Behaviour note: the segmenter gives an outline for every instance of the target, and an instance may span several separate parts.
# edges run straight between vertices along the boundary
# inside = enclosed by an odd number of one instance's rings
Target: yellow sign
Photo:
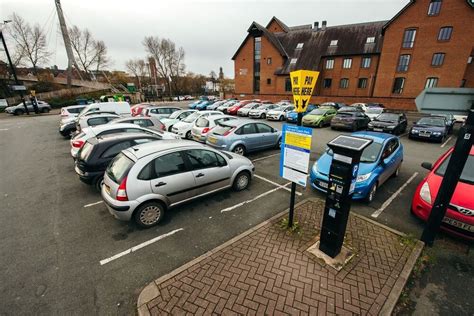
[[[303,70],[296,71],[290,72],[292,90],[295,107],[296,112],[300,113],[305,112],[310,100],[313,93],[314,88],[320,72],[315,71]]]
[[[296,133],[287,132],[285,138],[285,144],[288,145],[297,147],[309,150],[311,149],[311,135],[296,134]]]

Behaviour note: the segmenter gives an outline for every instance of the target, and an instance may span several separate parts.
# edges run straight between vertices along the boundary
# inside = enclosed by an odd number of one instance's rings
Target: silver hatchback
[[[252,179],[255,168],[250,159],[231,153],[218,151],[201,144],[189,141],[177,140],[170,140],[143,144],[124,150],[112,160],[105,172],[101,195],[111,214],[118,219],[128,221],[132,219],[141,227],[150,227],[160,222],[166,210],[187,201],[229,188],[239,191],[246,189]]]

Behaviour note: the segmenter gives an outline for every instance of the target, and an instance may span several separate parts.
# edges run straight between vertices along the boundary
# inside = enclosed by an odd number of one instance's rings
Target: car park
[[[78,117],[80,117],[88,113],[95,112],[112,112],[124,116],[131,115],[131,109],[129,103],[124,101],[119,101],[117,102],[107,102],[93,103],[88,105],[79,113]]]
[[[158,119],[167,118],[173,113],[182,109],[178,107],[162,106],[155,106],[146,108],[144,115],[145,116],[152,116],[158,118]]]
[[[287,114],[296,108],[292,105],[282,105],[278,107],[268,111],[267,114],[267,120],[276,120],[281,121],[286,120],[287,116]]]
[[[445,117],[433,117],[422,117],[419,121],[415,122],[408,135],[409,138],[412,139],[433,140],[442,143],[448,135],[449,128]]]
[[[69,118],[74,118],[78,116],[81,111],[85,108],[85,105],[74,105],[70,106],[62,107],[60,111],[61,120]]]
[[[237,115],[238,110],[242,108],[246,105],[255,101],[245,100],[244,100],[237,103],[236,103],[224,110],[224,113],[231,115]]]
[[[405,114],[401,113],[390,113],[386,112],[379,115],[375,119],[368,123],[367,129],[370,131],[390,133],[397,135],[404,133],[407,129],[407,118]]]
[[[20,103],[14,106],[9,106],[4,109],[5,113],[16,115],[21,115],[26,113],[26,111],[23,102]],[[38,111],[42,113],[47,113],[51,111],[51,107],[47,102],[43,101],[37,101],[37,103]],[[32,102],[30,101],[25,101],[25,103],[29,112],[35,112],[34,107]]]
[[[368,107],[365,113],[371,120],[373,120],[378,116],[384,112],[384,108],[374,107]]]
[[[165,129],[170,132],[171,132],[172,126],[176,123],[183,120],[187,117],[193,113],[197,111],[198,110],[179,110],[174,112],[167,118],[161,118],[160,121],[165,125]]]
[[[252,102],[245,105],[237,111],[237,116],[246,117],[248,117],[250,111],[257,108],[262,105],[261,103],[257,102]]]
[[[453,132],[454,126],[456,122],[456,119],[454,115],[450,114],[432,114],[431,116],[437,117],[436,116],[440,117],[444,117],[446,120],[448,128],[448,133],[450,134]]]
[[[239,102],[238,100],[233,100],[229,101],[223,104],[216,108],[218,109],[215,109],[224,113],[225,110],[235,104]]]
[[[295,123],[297,122],[298,114],[295,110],[293,110],[287,113],[287,117],[286,119],[288,123]],[[303,117],[315,109],[319,108],[318,107],[318,106],[313,104],[309,104],[307,107],[305,112],[301,114],[303,115]]]
[[[220,152],[198,143],[181,141],[160,141],[132,147],[123,151],[113,159],[105,172],[101,195],[109,211],[118,219],[128,221],[132,219],[141,227],[150,227],[159,223],[168,209],[188,201],[229,188],[239,191],[246,189],[250,183],[255,170],[253,163],[249,159],[230,153]]]
[[[195,109],[200,111],[205,110],[206,110],[208,106],[213,104],[214,102],[215,101],[208,100],[206,101],[204,101],[196,105]]]
[[[227,115],[213,115],[211,116],[203,116],[199,118],[195,121],[191,130],[192,139],[199,142],[206,143],[208,133],[217,125],[222,122],[228,121],[229,120],[236,119],[235,117]]]
[[[321,128],[325,126],[329,126],[330,125],[333,118],[337,113],[335,109],[331,108],[318,108],[313,110],[307,114],[302,118],[302,125],[304,126],[319,127]]]
[[[474,147],[472,147],[452,197],[446,210],[446,213],[441,225],[441,229],[452,235],[457,236],[474,242],[474,199],[473,195],[474,189]],[[423,221],[427,221],[431,213],[432,207],[438,193],[450,159],[453,151],[453,147],[444,154],[433,164],[426,162],[422,163],[422,166],[430,171],[424,179],[418,185],[413,197],[411,208],[412,213]]]
[[[127,117],[125,118],[119,118],[111,121],[109,124],[128,123],[134,124],[143,127],[155,130],[164,131],[166,130],[166,126],[158,119],[154,117]]]
[[[152,141],[160,140],[159,136],[142,133],[118,133],[116,134],[110,134],[91,138],[86,141],[78,153],[77,159],[75,162],[75,171],[81,181],[92,186],[98,191],[101,189],[104,173],[108,165],[113,158],[123,150],[132,146]]]
[[[218,115],[222,115],[222,113],[218,111],[209,111],[205,110],[207,111],[201,111],[194,113],[193,113],[187,117],[185,119],[174,124],[171,130],[172,132],[173,133],[177,135],[181,138],[190,139],[192,138],[191,131],[192,128],[197,119],[201,117],[213,116]]]
[[[246,119],[239,119],[219,123],[208,135],[206,144],[217,149],[231,151],[240,155],[244,155],[250,152],[268,149],[271,148],[279,148],[281,143],[281,132],[264,123],[256,122]]]
[[[403,146],[398,137],[389,134],[369,132],[358,132],[350,134],[351,136],[371,139],[373,141],[368,147],[363,150],[360,160],[354,191],[352,198],[356,200],[361,199],[365,199],[368,203],[372,202],[378,189],[392,176],[398,176],[403,160]],[[329,179],[328,176],[333,157],[333,151],[328,148],[325,152],[314,164],[311,169],[310,176],[311,186],[316,189],[323,192],[327,192]]]
[[[347,112],[339,110],[336,115],[332,118],[331,123],[331,129],[347,129],[352,131],[356,131],[360,129],[365,129],[368,127],[368,123],[371,121],[370,118],[361,111],[356,110],[354,111]]]
[[[207,100],[197,100],[197,101],[190,103],[188,106],[189,109],[195,109],[198,104]]]
[[[249,117],[252,118],[256,118],[265,119],[268,111],[274,109],[278,107],[278,105],[272,104],[264,104],[257,108],[250,111],[249,112]]]
[[[215,110],[220,106],[227,102],[229,100],[219,100],[221,101],[217,101],[212,104],[208,105],[206,109],[209,110]]]

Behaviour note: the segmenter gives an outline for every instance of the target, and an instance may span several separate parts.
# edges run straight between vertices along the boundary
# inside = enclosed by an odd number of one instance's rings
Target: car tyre
[[[156,201],[152,201],[146,203],[142,205],[135,211],[134,216],[134,220],[137,225],[143,228],[148,228],[156,225],[163,219],[165,209],[162,203]]]
[[[191,140],[192,137],[191,132],[192,131],[188,131],[185,136],[185,137],[187,140]]]
[[[323,128],[324,127],[324,123],[322,120],[318,125],[319,128]]]
[[[24,110],[20,109],[16,109],[14,112],[14,115],[23,115],[25,113]]]
[[[366,198],[365,199],[367,203],[371,203],[374,199],[377,189],[378,186],[376,182],[375,182],[370,189],[368,194]]]
[[[97,192],[101,192],[102,187],[103,183],[103,175],[96,177],[93,183],[94,187]]]
[[[242,145],[238,145],[233,148],[232,152],[242,156],[244,156],[246,151],[244,146]]]
[[[172,132],[172,129],[173,125],[172,125],[168,128],[168,132]]]
[[[284,118],[282,114],[279,118],[279,121],[284,121]]]
[[[247,171],[241,171],[235,178],[233,183],[233,187],[232,185],[234,191],[241,191],[246,189],[250,183],[251,179],[250,173]]]
[[[392,176],[395,178],[399,176],[400,172],[400,170],[402,165],[401,162],[395,171]]]
[[[50,109],[48,108],[45,108],[41,109],[41,112],[44,113],[49,113],[50,111]]]
[[[262,113],[260,117],[262,119],[266,119],[266,114],[264,113]]]
[[[275,147],[277,149],[281,149],[282,140],[283,139],[279,138]]]

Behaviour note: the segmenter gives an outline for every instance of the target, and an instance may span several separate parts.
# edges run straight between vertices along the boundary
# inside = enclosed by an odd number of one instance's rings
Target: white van
[[[112,112],[122,116],[126,116],[131,115],[131,111],[130,106],[128,102],[121,101],[119,102],[105,102],[95,103],[88,105],[82,110],[78,116],[80,117],[86,114],[86,113],[95,112]]]

